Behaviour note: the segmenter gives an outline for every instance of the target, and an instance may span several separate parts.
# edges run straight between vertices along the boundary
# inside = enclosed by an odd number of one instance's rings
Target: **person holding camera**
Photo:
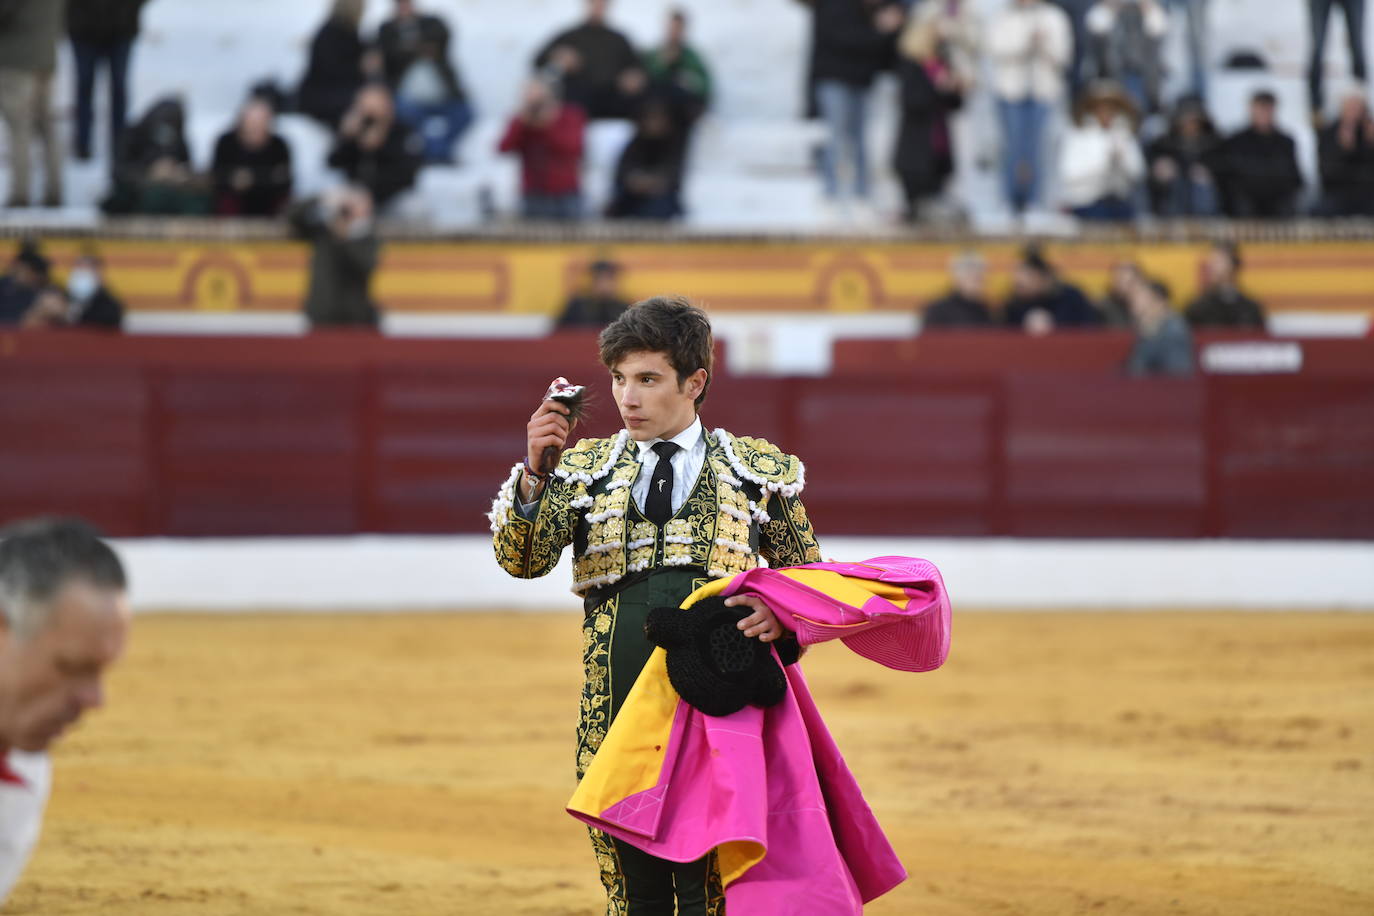
[[[347,326],[377,327],[381,314],[370,296],[371,281],[379,260],[380,244],[375,228],[372,196],[365,187],[343,186],[299,204],[290,214],[292,224],[298,235],[312,243],[309,285],[304,310],[312,328]]]
[[[423,144],[408,128],[398,122],[391,94],[384,84],[370,83],[359,90],[352,107],[341,121],[335,147],[328,157],[328,165],[340,170],[351,183],[365,187],[378,208],[383,208],[396,196],[413,185],[422,161]]]
[[[511,120],[498,148],[501,152],[518,154],[522,162],[522,212],[525,219],[573,221],[581,217],[580,169],[586,116],[580,108],[560,101],[551,83],[534,78],[527,84],[520,110]]]

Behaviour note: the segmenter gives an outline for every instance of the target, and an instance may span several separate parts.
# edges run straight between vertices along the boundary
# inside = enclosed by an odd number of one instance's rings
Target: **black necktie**
[[[681,447],[673,442],[665,441],[652,446],[659,457],[650,482],[649,492],[645,504],[645,516],[656,525],[661,526],[672,517],[672,495],[674,480],[674,474],[671,462],[672,457]]]

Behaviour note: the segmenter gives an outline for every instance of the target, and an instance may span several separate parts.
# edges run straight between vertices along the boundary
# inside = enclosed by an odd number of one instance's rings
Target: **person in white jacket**
[[[51,783],[48,747],[87,710],[102,704],[102,674],[123,652],[130,614],[125,594],[125,574],[117,555],[83,523],[65,520],[39,520],[15,525],[0,533],[0,905],[16,883],[37,840]]]
[[[1012,5],[992,23],[987,43],[990,56],[992,89],[996,98],[1003,131],[1003,177],[1006,199],[1013,212],[1019,213],[1041,204],[1043,169],[1042,153],[1046,123],[1054,109],[1063,103],[1067,70],[1073,55],[1072,24],[1063,10],[1043,0],[1013,0]]]
[[[1103,79],[1090,85],[1080,101],[1076,125],[1067,132],[1060,146],[1059,172],[1061,200],[1079,219],[1101,221],[1128,221],[1134,217],[1145,171],[1144,157],[1134,130],[1136,113],[1131,100],[1119,84]]]

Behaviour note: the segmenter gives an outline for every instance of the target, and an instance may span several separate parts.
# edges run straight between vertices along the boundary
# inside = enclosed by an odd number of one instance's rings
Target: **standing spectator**
[[[1266,323],[1261,304],[1241,293],[1237,285],[1238,277],[1242,264],[1239,250],[1234,243],[1218,242],[1213,245],[1203,260],[1201,266],[1202,289],[1199,296],[1187,308],[1184,314],[1192,327],[1254,328],[1264,329]]]
[[[1362,84],[1368,80],[1364,22],[1365,0],[1307,0],[1310,15],[1311,37],[1308,77],[1310,108],[1314,122],[1320,124],[1324,119],[1324,72],[1326,39],[1332,8],[1339,5],[1344,15],[1353,77]]]
[[[580,168],[586,119],[580,107],[559,101],[553,86],[538,78],[528,81],[520,111],[511,120],[499,145],[500,152],[519,154],[522,164],[522,212],[525,219],[571,221],[579,219],[581,214]]]
[[[384,62],[386,77],[393,90],[398,118],[424,139],[426,163],[452,163],[453,146],[473,121],[473,111],[457,72],[450,59],[451,33],[446,23],[438,16],[417,14],[413,0],[395,0],[394,16],[380,27],[378,43]]]
[[[1374,119],[1362,94],[1357,90],[1351,90],[1342,100],[1337,119],[1320,131],[1318,139],[1320,169],[1323,192],[1320,213],[1327,216],[1374,216]]]
[[[274,111],[265,100],[254,96],[243,105],[236,127],[220,136],[215,148],[212,169],[216,213],[222,215],[255,216],[271,216],[279,214],[289,201],[292,187],[292,168],[290,148],[273,130]]]
[[[7,124],[10,167],[7,207],[26,207],[30,204],[31,182],[30,160],[32,139],[35,132],[44,149],[44,181],[43,206],[60,207],[63,194],[63,161],[60,138],[51,113],[51,88],[56,62],[56,47],[63,20],[65,0],[9,0],[0,5],[0,116]]]
[[[76,128],[75,157],[86,162],[92,155],[93,107],[97,67],[103,62],[107,70],[110,104],[109,116],[110,156],[117,150],[127,117],[127,75],[132,46],[139,32],[141,9],[148,0],[67,0],[67,31],[71,41],[76,66],[75,97]]]
[[[175,97],[167,97],[156,101],[141,120],[125,131],[114,167],[114,188],[102,205],[109,214],[129,213],[182,215],[207,213],[210,209],[209,193],[204,181],[194,171],[184,133],[185,112],[181,101]]]
[[[538,53],[534,62],[536,68],[559,82],[561,96],[569,103],[581,107],[589,119],[633,118],[647,86],[647,76],[631,43],[623,34],[605,23],[609,0],[587,0],[587,18],[583,23],[557,34]]]
[[[915,222],[929,202],[940,195],[954,169],[953,141],[949,121],[950,114],[962,105],[964,94],[971,86],[955,59],[952,42],[945,35],[963,35],[968,9],[957,4],[950,10],[938,0],[928,0],[913,10],[899,38],[896,72],[900,88],[901,119],[894,156],[894,167],[903,185],[909,221]]]
[[[680,196],[684,170],[685,140],[666,99],[652,99],[644,104],[638,119],[636,132],[622,152],[615,171],[613,198],[607,210],[607,217],[659,220],[668,220],[681,216],[683,212]]]
[[[712,85],[710,74],[702,55],[686,41],[687,16],[684,10],[677,8],[670,12],[666,37],[661,45],[643,54],[642,65],[648,77],[651,92],[663,94],[671,101],[675,117],[685,130],[710,106]]]
[[[1107,293],[1096,305],[1106,324],[1115,327],[1124,327],[1131,324],[1131,298],[1136,288],[1144,278],[1138,263],[1124,259],[1112,264]]]
[[[1061,192],[1064,202],[1079,219],[1094,221],[1128,221],[1134,217],[1145,167],[1143,157],[1134,130],[1136,113],[1131,100],[1118,85],[1110,81],[1097,81],[1090,85],[1078,107],[1075,126],[1065,134],[1060,153]]]
[[[376,207],[383,208],[400,192],[412,186],[421,164],[422,142],[396,119],[394,104],[385,85],[371,83],[360,89],[352,107],[341,121],[335,146],[328,158],[329,165],[342,171],[350,182],[367,188]]]
[[[1088,14],[1098,0],[1051,0],[1055,5],[1064,11],[1070,23],[1072,38],[1070,60],[1066,72],[1068,93],[1071,98],[1078,96],[1090,78],[1088,57],[1089,37],[1087,24]]]
[[[1128,374],[1136,376],[1161,375],[1184,376],[1193,374],[1194,365],[1192,336],[1187,323],[1172,307],[1169,288],[1161,281],[1143,277],[1133,288],[1130,301],[1132,322],[1135,332],[1135,342],[1124,367]]]
[[[297,90],[297,106],[299,110],[333,130],[351,106],[365,79],[366,50],[359,34],[365,0],[334,0],[329,16],[312,39],[307,70]]]
[[[319,198],[303,201],[291,210],[290,220],[295,232],[312,244],[309,284],[304,310],[312,328],[348,326],[378,327],[381,313],[371,297],[371,281],[379,260],[380,242],[375,231],[372,196],[364,186],[345,186],[332,190]]]
[[[1183,24],[1185,49],[1188,70],[1187,93],[1196,97],[1205,104],[1207,96],[1208,36],[1208,10],[1209,0],[1168,0],[1169,6],[1173,7],[1174,22],[1178,22],[1180,17]]]
[[[125,309],[124,305],[106,286],[102,275],[103,267],[101,260],[93,251],[85,251],[78,257],[68,275],[66,289],[70,303],[69,322],[75,325],[119,330],[122,325]]]
[[[1038,250],[1031,247],[1017,267],[1013,279],[1013,292],[1004,309],[1005,324],[1021,328],[1033,336],[1042,336],[1059,328],[1095,326],[1101,324],[1101,316],[1080,289],[1061,280],[1053,268]]]
[[[1228,216],[1243,218],[1280,218],[1292,216],[1296,210],[1296,199],[1302,183],[1293,139],[1278,129],[1275,119],[1276,99],[1270,91],[1260,91],[1253,96],[1250,105],[1250,125],[1222,141],[1215,156],[1215,174],[1222,190],[1223,208]]]
[[[1111,79],[1121,84],[1141,112],[1152,113],[1159,111],[1162,70],[1162,44],[1168,29],[1168,16],[1159,0],[1099,0],[1088,13],[1086,24],[1089,40],[1091,71],[1094,79]]]
[[[589,287],[587,292],[576,294],[569,299],[555,324],[554,329],[583,328],[601,329],[619,317],[629,308],[629,304],[619,292],[618,287],[620,269],[618,264],[603,258],[592,263],[589,268]]]
[[[992,325],[992,317],[986,294],[986,263],[983,257],[975,251],[964,251],[952,258],[950,264],[952,288],[945,296],[928,304],[921,314],[921,326],[923,330],[955,328],[984,327]]]
[[[847,169],[851,176],[848,191],[862,205],[868,200],[869,182],[866,140],[868,94],[877,73],[890,63],[897,33],[905,20],[901,6],[886,0],[813,0],[813,74],[815,81],[815,98],[819,113],[827,127],[827,137],[821,152],[821,169],[826,198],[833,204],[839,204],[848,196],[841,189],[841,172]]]
[[[992,28],[988,41],[992,72],[992,84],[997,100],[1003,135],[1004,193],[1014,214],[1039,206],[1043,174],[1042,155],[1046,123],[1053,109],[1061,103],[1065,88],[1065,69],[1069,64],[1073,46],[1071,25],[1064,11],[1042,0],[1014,0]]]
[[[50,262],[40,251],[37,243],[27,238],[20,245],[15,257],[0,280],[0,326],[17,325],[33,304],[40,291],[49,284]]]
[[[1146,150],[1149,196],[1153,213],[1165,217],[1215,216],[1218,210],[1217,190],[1211,164],[1220,143],[1220,137],[1197,96],[1185,96],[1178,101],[1167,132],[1154,140]]]

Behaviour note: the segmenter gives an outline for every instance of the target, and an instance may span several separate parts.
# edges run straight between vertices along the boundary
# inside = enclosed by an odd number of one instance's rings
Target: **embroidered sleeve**
[[[822,561],[822,555],[812,526],[800,498],[796,495],[786,496],[776,493],[768,501],[766,510],[769,519],[760,526],[760,551],[773,568],[799,565]]]
[[[518,495],[516,490],[522,466],[517,465],[501,488],[489,514],[497,563],[508,573],[518,578],[535,578],[545,575],[555,567],[563,549],[572,541],[575,519],[570,502],[568,485],[562,479],[551,479],[537,503],[531,509],[532,518],[522,517],[517,506]]]

